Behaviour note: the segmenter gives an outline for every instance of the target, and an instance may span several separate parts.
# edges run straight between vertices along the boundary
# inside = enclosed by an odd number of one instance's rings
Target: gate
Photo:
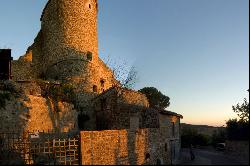
[[[10,165],[17,165],[24,164],[29,165],[33,164],[46,165],[80,165],[80,157],[79,134],[73,135],[68,135],[68,133],[48,133],[40,132],[24,133],[20,134],[17,132],[2,132],[0,135],[0,165],[6,164]]]

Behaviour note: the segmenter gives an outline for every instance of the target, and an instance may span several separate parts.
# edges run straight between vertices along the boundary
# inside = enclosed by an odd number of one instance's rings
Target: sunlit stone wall
[[[9,131],[17,132],[20,131],[43,131],[48,132],[48,130],[52,131],[69,132],[73,132],[78,131],[78,126],[77,119],[78,113],[73,104],[66,102],[58,101],[51,98],[47,97],[46,98],[41,96],[42,91],[40,87],[34,82],[26,82],[19,82],[18,84],[21,88],[19,96],[15,96],[15,95],[9,92],[11,94],[9,99],[5,98],[5,106],[0,108],[0,131],[4,132]],[[7,92],[0,89],[0,93],[5,93]]]
[[[117,130],[95,131],[83,131],[80,133],[81,141],[81,145],[82,165],[106,165],[104,164],[113,165],[143,165],[141,164],[156,165],[157,163],[157,159],[163,164],[170,164],[170,154],[168,149],[166,152],[165,145],[166,143],[169,144],[168,140],[161,136],[161,131],[158,129],[140,129],[135,131],[131,130]]]

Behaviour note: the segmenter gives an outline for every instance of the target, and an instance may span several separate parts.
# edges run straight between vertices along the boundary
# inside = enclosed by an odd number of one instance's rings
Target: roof
[[[156,109],[158,110],[160,114],[167,115],[171,115],[179,117],[182,119],[183,119],[183,116],[181,114],[177,114],[177,113],[166,110],[162,109]]]
[[[143,93],[130,89],[124,87],[114,86],[101,93],[99,95],[92,99],[93,100],[94,100],[100,97],[113,90],[118,90],[119,89],[123,91],[133,92],[141,95],[145,95]]]

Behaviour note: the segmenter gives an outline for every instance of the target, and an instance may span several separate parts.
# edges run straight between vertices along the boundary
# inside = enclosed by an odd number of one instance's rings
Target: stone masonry
[[[141,129],[136,131],[126,130],[117,130],[95,131],[83,131],[80,133],[81,139],[82,165],[145,165],[156,165],[158,160],[163,164],[170,164],[170,156],[165,148],[165,143],[167,147],[169,142],[165,142],[164,137],[161,136],[160,130],[156,129]]]

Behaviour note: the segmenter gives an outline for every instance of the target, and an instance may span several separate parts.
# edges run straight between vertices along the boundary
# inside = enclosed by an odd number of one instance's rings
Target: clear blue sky
[[[249,0],[99,0],[99,51],[100,57],[104,58],[108,56],[116,60],[124,59],[131,65],[135,65],[138,71],[139,80],[135,88],[138,89],[148,86],[154,86],[160,90],[171,98],[171,105],[169,109],[184,116],[183,122],[197,124],[222,125],[230,118],[237,116],[232,110],[231,105],[242,102],[244,97],[248,97],[249,81]],[[47,0],[1,0],[0,5],[0,48],[12,48],[14,60],[25,53],[27,47],[32,44],[33,40],[40,29],[40,16]]]

